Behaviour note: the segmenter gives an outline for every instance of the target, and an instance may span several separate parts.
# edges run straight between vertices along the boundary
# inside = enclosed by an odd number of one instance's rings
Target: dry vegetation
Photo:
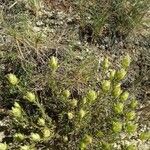
[[[150,32],[149,8],[150,4],[149,0],[78,0],[1,0],[0,3],[0,150],[104,150],[148,150],[150,146],[149,139],[150,141],[150,89]]]

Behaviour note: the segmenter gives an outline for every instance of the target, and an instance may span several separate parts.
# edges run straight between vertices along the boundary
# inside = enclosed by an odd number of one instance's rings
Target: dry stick
[[[20,53],[22,58],[25,59],[20,46],[19,43],[19,42],[16,38],[16,42],[18,47],[19,53]]]
[[[19,1],[15,1],[10,7],[9,5],[9,9],[10,9],[15,6],[18,2]]]

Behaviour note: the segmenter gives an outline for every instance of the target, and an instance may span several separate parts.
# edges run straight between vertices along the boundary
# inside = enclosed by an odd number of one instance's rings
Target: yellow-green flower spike
[[[39,118],[37,123],[38,123],[39,126],[45,126],[45,119],[41,118]]]
[[[86,110],[85,112],[82,108],[81,110],[80,108],[79,115],[81,119],[86,115]]]
[[[74,114],[72,112],[68,112],[67,114],[68,116],[69,121],[70,120],[74,118]]]
[[[150,140],[150,131],[146,131],[148,132],[144,132],[140,134],[139,138],[142,140]]]
[[[131,134],[132,133],[136,132],[137,128],[137,125],[131,122],[127,122],[129,123],[126,123],[125,129],[127,133]]]
[[[17,77],[15,76],[17,75],[15,75],[11,73],[7,75],[8,80],[10,84],[15,85],[17,85],[19,81]]]
[[[131,101],[130,106],[133,110],[134,109],[138,106],[138,101],[134,99],[132,100]]]
[[[120,100],[123,102],[127,100],[129,96],[129,93],[126,91],[122,93],[120,97]]]
[[[91,144],[92,142],[92,137],[89,135],[85,135],[83,139],[83,142],[86,144]]]
[[[132,112],[127,112],[126,114],[126,118],[127,120],[131,120],[135,119],[136,114],[135,111],[130,111]]]
[[[65,90],[63,93],[63,95],[65,98],[69,98],[71,94],[69,90]]]
[[[24,134],[18,133],[17,132],[14,136],[14,138],[18,141],[23,141],[25,138]]]
[[[89,90],[86,97],[89,102],[91,102],[95,101],[97,97],[97,93],[93,90]]]
[[[122,92],[121,87],[121,85],[119,84],[117,85],[113,88],[112,95],[115,97],[113,98],[118,98]]]
[[[127,73],[127,71],[126,70],[122,68],[122,69],[116,72],[115,77],[116,79],[120,81],[120,80],[124,79]]]
[[[76,107],[78,103],[79,102],[75,99],[73,99],[70,101],[70,105],[73,107]]]
[[[122,114],[123,113],[124,105],[123,103],[118,103],[114,105],[114,111],[118,114]]]
[[[103,92],[108,92],[109,91],[111,86],[111,82],[108,80],[104,80],[102,83],[102,88]]]
[[[110,80],[113,80],[115,76],[116,72],[116,70],[110,70],[110,75],[109,76]]]
[[[87,146],[83,141],[80,143],[80,148],[81,150],[85,150]]]
[[[37,133],[31,133],[30,138],[31,136],[31,140],[33,140],[35,142],[39,142],[41,139],[39,134]]]
[[[17,102],[15,102],[14,105],[14,107],[21,109],[21,107],[19,103]]]
[[[106,70],[109,68],[110,64],[108,57],[107,57],[103,60],[102,65],[103,69]]]
[[[50,129],[46,128],[44,128],[43,131],[43,137],[45,138],[49,138],[52,134]]]
[[[11,111],[14,117],[19,118],[21,118],[22,114],[22,112],[20,108],[16,107],[12,107],[12,110]]]
[[[0,150],[8,150],[8,147],[6,143],[0,143]]]
[[[120,122],[114,122],[113,121],[112,128],[115,133],[118,133],[122,131],[122,123]]]
[[[49,66],[52,70],[56,70],[58,67],[58,59],[55,57],[53,55],[49,61]]]
[[[87,98],[85,96],[82,101],[83,101],[83,104],[86,104],[87,102]]]
[[[26,145],[22,146],[21,145],[20,150],[31,150],[30,146]]]
[[[130,66],[131,60],[131,58],[128,53],[122,60],[121,63],[122,67],[126,69],[127,68]]]
[[[30,102],[35,102],[36,98],[35,94],[31,92],[27,92],[25,96],[23,97],[26,99]]]

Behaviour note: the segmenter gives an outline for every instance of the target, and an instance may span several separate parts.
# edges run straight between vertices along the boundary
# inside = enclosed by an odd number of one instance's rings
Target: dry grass
[[[88,115],[81,126],[83,130],[74,131],[73,121],[67,121],[66,111],[70,111],[70,107],[68,108],[66,103],[62,102],[61,92],[66,89],[69,89],[71,93],[71,99],[75,98],[80,101],[89,89],[99,90],[100,86],[102,70],[100,64],[104,56],[109,56],[112,63],[113,69],[118,69],[119,65],[119,58],[125,53],[129,53],[132,57],[133,61],[129,73],[129,77],[123,82],[122,89],[132,91],[139,100],[141,106],[138,111],[141,113],[142,120],[145,124],[149,124],[149,115],[148,111],[149,105],[149,63],[150,59],[149,52],[149,29],[146,25],[146,30],[142,27],[136,24],[144,14],[143,9],[145,6],[140,9],[140,4],[131,8],[125,3],[118,1],[105,1],[101,0],[87,1],[82,0],[72,1],[53,1],[48,0],[42,1],[38,1],[28,0],[26,4],[24,1],[6,1],[1,4],[2,9],[0,15],[0,64],[0,113],[6,121],[7,135],[12,136],[14,131],[17,131],[17,127],[13,128],[12,123],[9,117],[9,111],[15,101],[20,101],[22,106],[34,121],[40,113],[36,106],[32,106],[23,100],[22,95],[18,89],[9,87],[5,77],[9,73],[14,73],[20,79],[20,83],[24,90],[34,91],[39,98],[40,102],[44,105],[48,115],[53,119],[53,124],[57,126],[55,131],[59,133],[54,141],[50,141],[50,145],[56,145],[53,149],[74,150],[77,146],[85,133],[91,132],[94,136],[94,144],[88,149],[97,149],[98,145],[98,141],[95,133],[103,127],[102,121],[104,125],[108,120],[108,130],[110,127],[110,118],[102,119],[107,110],[102,109],[112,104],[106,100],[111,99],[109,96],[102,101],[84,109],[88,109]],[[59,66],[55,76],[50,76],[51,72],[48,66],[48,61],[51,56],[57,57],[59,61]],[[122,38],[118,41],[118,37],[114,36],[112,32],[118,31],[125,33],[131,32],[136,34],[130,34],[127,41]],[[83,40],[79,36],[79,26],[84,30]],[[69,133],[69,142],[65,143],[62,137]],[[132,10],[133,14],[130,19],[128,13]],[[94,126],[87,127],[90,120],[94,119],[90,123]],[[95,117],[96,117],[102,126],[98,126]],[[90,43],[87,42],[88,36],[92,39]],[[112,2],[116,2],[115,7],[112,7]],[[143,37],[140,41],[139,32]],[[101,49],[107,45],[108,49]],[[78,112],[81,106],[74,111]],[[7,142],[12,139],[6,138]],[[140,43],[136,44],[136,39]],[[37,146],[42,147],[41,143]],[[115,43],[113,46],[109,43]],[[101,44],[97,39],[101,41]],[[147,23],[147,15],[146,20]],[[141,30],[140,31],[136,27]]]

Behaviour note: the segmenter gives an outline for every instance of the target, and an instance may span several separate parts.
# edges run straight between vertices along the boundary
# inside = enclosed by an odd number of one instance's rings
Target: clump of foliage
[[[117,69],[113,69],[111,64],[108,58],[104,58],[101,64],[101,74],[98,69],[95,74],[100,75],[95,79],[91,80],[87,87],[83,88],[82,92],[78,93],[74,96],[72,95],[73,89],[66,88],[57,78],[57,74],[59,74],[59,70],[61,67],[57,58],[53,56],[48,61],[47,65],[49,76],[45,75],[46,87],[41,95],[37,90],[31,91],[16,75],[12,73],[7,74],[5,79],[7,79],[6,88],[13,102],[13,105],[10,110],[9,133],[6,133],[13,139],[8,141],[7,138],[3,139],[3,143],[0,144],[2,150],[13,149],[28,150],[44,148],[45,149],[78,149],[82,150],[89,149],[97,149],[108,150],[117,149],[132,150],[136,149],[136,143],[132,143],[132,137],[137,139],[148,140],[150,137],[148,132],[144,132],[140,134],[135,134],[139,128],[136,110],[138,103],[132,94],[130,95],[128,91],[124,91],[121,87],[121,83],[126,77],[131,61],[130,55],[127,55],[122,58],[120,67]],[[4,100],[6,95],[2,95]]]
[[[141,128],[138,125],[138,114],[136,110],[138,103],[133,94],[123,89],[122,84],[126,79],[131,60],[129,54],[122,58],[120,65],[116,68],[116,64],[111,64],[109,58],[104,58],[100,65],[98,57],[91,52],[84,50],[79,53],[70,48],[61,54],[48,49],[50,46],[50,41],[46,30],[39,28],[35,25],[38,19],[43,18],[45,14],[41,7],[43,0],[38,0],[16,1],[12,0],[5,3],[10,3],[9,8],[5,8],[1,13],[3,32],[4,35],[10,35],[6,39],[7,44],[1,45],[0,58],[0,101],[4,109],[9,114],[3,119],[7,121],[5,125],[5,137],[0,144],[0,150],[14,149],[29,150],[39,149],[74,150],[78,149],[83,150],[87,149],[94,150],[96,149],[109,150],[117,149],[132,150],[136,149],[138,143],[134,143],[131,139],[140,139],[146,141],[150,140],[150,133],[145,131],[140,134],[137,131]],[[86,15],[86,12],[90,10],[91,16],[90,23],[94,31],[94,36],[98,36],[100,31],[106,24],[115,32],[119,30],[127,32],[125,23],[122,27],[122,22],[118,20],[116,24],[113,19],[122,14],[120,12],[125,1],[99,1],[95,0],[88,3],[82,3],[83,13],[80,15]],[[124,21],[124,15],[118,18]],[[87,24],[89,19],[82,19]],[[112,5],[117,8],[112,10]]]
[[[148,12],[150,4],[148,0],[101,0],[87,1],[83,0],[79,0],[78,3],[80,12],[81,20],[81,25],[83,28],[87,25],[90,24],[92,29],[93,29],[93,37],[97,37],[101,35],[107,31],[105,30],[109,30],[107,32],[110,37],[113,38],[120,36],[126,37],[134,29],[140,25],[145,14]]]

